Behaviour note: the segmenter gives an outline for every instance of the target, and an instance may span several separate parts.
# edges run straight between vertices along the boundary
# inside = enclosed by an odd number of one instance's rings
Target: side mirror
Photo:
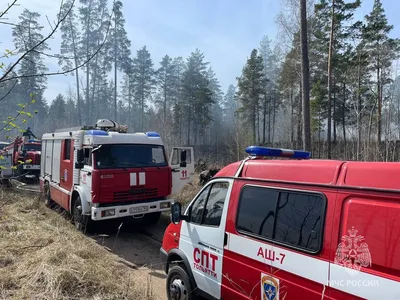
[[[83,169],[84,165],[84,163],[82,162],[75,162],[75,168],[78,169]]]
[[[77,149],[77,162],[82,163],[84,160],[84,156],[83,149],[79,149],[78,151]]]
[[[182,150],[180,154],[180,161],[181,163],[186,162],[187,153],[186,150]]]
[[[177,202],[174,202],[171,207],[171,222],[174,224],[178,224],[181,220],[181,212],[182,208],[181,203]]]
[[[83,149],[79,149],[78,151],[77,149],[77,161],[75,163],[75,168],[78,169],[82,169],[84,166],[84,156]]]

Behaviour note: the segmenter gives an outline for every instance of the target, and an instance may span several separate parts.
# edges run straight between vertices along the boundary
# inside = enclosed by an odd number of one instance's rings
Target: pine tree
[[[184,114],[185,100],[182,95],[183,95],[182,88],[182,79],[185,68],[185,63],[182,57],[177,57],[173,59],[172,65],[173,64],[175,83],[172,90],[172,112],[174,132],[178,137],[177,139],[180,144],[183,143],[183,128]]]
[[[216,75],[211,66],[210,66],[207,71],[208,88],[210,92],[211,100],[212,103],[208,109],[211,109],[205,113],[210,117],[204,118],[200,124],[204,130],[203,135],[205,135],[205,129],[207,128],[209,132],[210,144],[215,144],[216,152],[214,153],[217,157],[219,155],[219,151],[220,130],[215,130],[215,128],[221,128],[222,112],[221,104],[222,106],[223,95],[219,81],[216,76]],[[204,142],[206,139],[204,136]]]
[[[86,113],[88,116],[88,122],[93,123],[96,116],[96,112],[95,99],[98,99],[95,94],[99,92],[99,81],[101,81],[105,73],[108,73],[111,69],[113,60],[110,56],[111,46],[110,40],[107,40],[104,44],[105,35],[109,27],[109,23],[110,17],[107,5],[109,0],[80,0],[82,6],[79,7],[79,18],[81,22],[82,32],[82,40],[80,43],[79,55],[81,56],[83,61],[88,61],[85,66],[86,80],[86,88],[85,92],[86,104]]]
[[[62,40],[60,50],[60,55],[59,64],[63,66],[63,70],[66,71],[75,68],[75,72],[73,74],[71,71],[71,75],[75,75],[76,83],[77,112],[78,124],[81,124],[82,120],[82,108],[78,66],[81,64],[80,57],[78,54],[79,48],[79,44],[81,40],[81,35],[79,31],[77,26],[76,13],[74,7],[70,8],[73,4],[73,0],[68,0],[63,4],[62,9],[62,15],[68,13],[67,17],[61,25],[60,29],[62,33]]]
[[[207,72],[207,67],[209,63],[204,61],[204,55],[197,48],[187,59],[186,66],[182,76],[182,97],[186,102],[183,107],[186,123],[187,145],[190,145],[191,140],[190,137],[193,132],[194,138],[194,144],[197,144],[200,122],[201,122],[210,118],[208,106],[214,102],[211,96],[211,92],[208,87]]]
[[[126,71],[126,69],[129,65],[129,58],[131,54],[130,49],[131,43],[127,36],[127,33],[124,27],[125,21],[122,12],[123,3],[119,0],[114,3],[113,12],[113,28],[111,29],[110,40],[114,47],[109,47],[113,50],[112,57],[113,55],[114,71],[114,81],[115,85],[114,90],[114,119],[117,120],[117,81],[118,83],[117,72],[119,70]]]
[[[399,40],[390,38],[389,35],[394,26],[388,24],[384,9],[380,0],[375,0],[372,11],[370,14],[365,17],[367,23],[363,29],[363,44],[370,57],[371,70],[374,70],[376,75],[377,99],[378,108],[377,111],[377,139],[379,143],[381,140],[382,115],[383,95],[383,90],[385,85],[390,82],[389,78],[390,71],[389,69],[394,59],[398,57],[399,45]]]
[[[133,60],[133,70],[132,68],[134,86],[135,92],[135,98],[138,103],[140,109],[139,112],[139,130],[142,131],[144,130],[144,124],[145,110],[147,106],[146,102],[149,100],[155,84],[155,80],[154,78],[155,72],[153,68],[153,63],[150,54],[145,46],[137,51],[137,56]]]
[[[128,108],[127,112],[128,116],[126,121],[129,129],[131,130],[135,128],[134,124],[134,120],[132,119],[132,115],[134,115],[135,101],[134,97],[135,93],[135,88],[133,72],[133,62],[131,61],[123,77],[122,88],[122,95],[124,103],[126,103]]]
[[[315,45],[316,51],[320,52],[317,57],[320,61],[319,67],[320,71],[325,69],[327,75],[323,76],[323,81],[326,77],[327,91],[327,110],[328,128],[327,132],[328,152],[328,158],[331,158],[332,130],[332,119],[333,121],[333,142],[336,142],[337,98],[337,90],[336,85],[339,74],[346,73],[345,69],[338,70],[340,56],[346,51],[347,44],[347,40],[352,32],[353,26],[347,26],[352,19],[355,11],[360,5],[360,0],[356,0],[352,2],[346,2],[343,0],[322,0],[315,6],[316,12],[316,28],[318,29],[315,33],[315,39],[312,44]],[[324,87],[319,85],[320,95]],[[327,43],[329,45],[328,50],[324,47]],[[317,75],[314,79],[319,81]],[[321,103],[326,101],[321,98]],[[323,61],[327,62],[324,67]],[[330,23],[325,21],[330,19]],[[341,65],[343,68],[347,65]]]
[[[49,121],[50,132],[54,132],[55,129],[65,128],[68,127],[68,118],[67,113],[66,102],[64,98],[60,93],[53,101],[50,106],[49,109]]]
[[[24,58],[19,65],[20,67],[18,72],[22,77],[20,81],[21,100],[26,103],[30,103],[32,99],[36,101],[27,109],[32,115],[36,110],[38,113],[37,118],[33,118],[27,122],[27,126],[30,126],[32,130],[37,132],[39,129],[39,124],[38,119],[41,119],[41,123],[44,124],[47,114],[45,101],[43,98],[43,94],[46,87],[47,79],[45,76],[39,76],[47,71],[47,68],[44,63],[42,55],[46,50],[49,50],[47,43],[43,43],[39,44],[44,38],[41,32],[43,26],[39,25],[38,19],[40,18],[40,14],[36,12],[32,12],[26,9],[25,8],[19,17],[20,21],[17,26],[14,27],[12,33],[15,47],[19,53],[29,52]],[[30,50],[35,47],[35,51],[30,51]]]
[[[234,119],[236,108],[237,110],[235,98],[236,90],[235,86],[232,84],[230,84],[226,93],[225,94],[223,101],[223,119],[227,126],[229,126],[233,125],[233,121]]]
[[[159,99],[162,104],[163,121],[166,125],[167,111],[172,100],[173,94],[177,84],[175,74],[175,66],[173,63],[173,59],[167,55],[165,55],[160,63],[160,67],[156,73],[156,79]]]
[[[252,134],[253,143],[256,143],[257,133],[257,117],[260,105],[260,99],[265,92],[266,76],[265,78],[264,67],[262,57],[259,56],[257,50],[253,48],[251,55],[243,69],[242,74],[238,79],[238,96],[243,106],[240,110],[244,114],[246,122],[250,126]]]

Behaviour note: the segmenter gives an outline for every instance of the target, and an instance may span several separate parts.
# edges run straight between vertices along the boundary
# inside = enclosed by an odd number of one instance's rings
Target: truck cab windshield
[[[125,168],[146,167],[162,167],[167,166],[164,149],[164,147],[159,145],[123,144],[103,144],[98,150],[94,151],[95,163],[97,169]]]
[[[23,144],[22,150],[29,151],[41,151],[41,145],[39,144],[25,144],[24,146]]]

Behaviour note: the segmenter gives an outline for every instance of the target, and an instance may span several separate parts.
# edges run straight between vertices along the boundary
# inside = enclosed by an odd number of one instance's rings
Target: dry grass
[[[193,182],[189,183],[184,186],[180,192],[174,199],[181,203],[182,205],[186,205],[189,201],[191,201],[200,190],[202,188],[199,184],[199,174],[195,173]]]
[[[94,241],[77,232],[74,226],[57,213],[46,208],[38,198],[3,192],[0,196],[0,299],[38,299],[42,300],[53,299],[150,299],[148,288],[143,286],[134,286],[133,281],[135,271],[118,262],[118,257],[108,252]]]
[[[183,205],[185,205],[193,199],[200,190],[201,190],[202,186],[199,186],[199,179],[200,173],[195,173],[193,182],[186,184],[181,191],[175,198],[175,199]],[[207,169],[221,169],[225,166],[221,165],[215,164],[211,164],[207,166]]]

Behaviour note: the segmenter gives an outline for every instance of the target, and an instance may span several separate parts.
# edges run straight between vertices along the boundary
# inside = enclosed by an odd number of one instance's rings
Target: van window
[[[200,194],[191,207],[191,213],[190,222],[201,225],[210,226],[214,226],[219,227],[221,220],[222,214],[229,185],[227,182],[216,182],[209,186]]]
[[[184,150],[177,148],[176,147],[173,151],[173,153],[171,163],[172,165],[176,165],[180,164],[180,160],[181,154],[182,151],[186,151],[186,162],[187,164],[191,164],[191,149],[184,149]]]
[[[241,193],[236,224],[238,232],[245,234],[268,240],[291,247],[305,250],[308,252],[318,252],[321,246],[322,226],[325,204],[325,199],[320,195],[309,193],[268,188],[252,186],[245,186]]]
[[[65,139],[64,142],[64,158],[62,159],[66,160],[70,160],[71,146],[71,139]]]
[[[190,222],[193,223],[197,224],[201,224],[203,214],[206,203],[207,197],[210,189],[210,185],[206,188],[202,192],[197,198],[191,207],[190,212]]]

